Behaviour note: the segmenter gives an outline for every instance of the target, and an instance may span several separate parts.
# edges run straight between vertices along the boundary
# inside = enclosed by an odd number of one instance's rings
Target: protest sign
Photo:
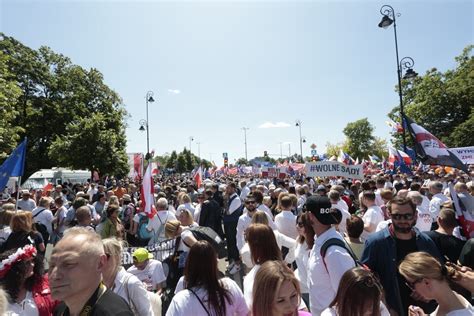
[[[306,171],[306,175],[312,177],[332,177],[336,176],[349,178],[363,180],[364,176],[363,171],[363,165],[346,165],[342,163],[334,161],[322,161],[316,162],[306,163],[305,169]]]
[[[474,146],[469,146],[471,147],[450,148],[449,150],[453,153],[465,164],[474,164]]]
[[[161,242],[158,242],[152,245],[147,246],[143,247],[126,247],[123,249],[121,261],[123,266],[127,269],[129,267],[133,264],[133,260],[132,255],[135,250],[139,248],[143,248],[147,249],[149,253],[153,254],[155,260],[163,261],[174,252],[175,244],[175,239],[169,239]]]

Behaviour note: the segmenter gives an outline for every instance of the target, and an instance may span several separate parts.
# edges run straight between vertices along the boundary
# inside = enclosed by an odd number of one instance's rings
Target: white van
[[[55,185],[61,184],[65,182],[72,183],[83,183],[91,178],[91,172],[87,170],[72,170],[64,168],[56,168],[58,167],[50,169],[42,169],[34,173],[25,181],[21,187],[24,189],[30,189],[43,188],[47,183],[51,183]]]

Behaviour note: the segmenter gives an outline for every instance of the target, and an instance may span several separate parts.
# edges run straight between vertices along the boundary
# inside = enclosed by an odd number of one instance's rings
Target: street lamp
[[[380,12],[383,16],[381,21],[378,26],[385,29],[393,24],[395,41],[395,46],[397,66],[397,73],[398,85],[400,104],[400,113],[401,125],[403,128],[402,133],[403,145],[405,153],[406,151],[406,139],[405,128],[403,123],[404,111],[404,106],[403,102],[401,80],[402,82],[402,70],[407,69],[405,76],[403,76],[403,79],[412,79],[418,75],[412,68],[414,64],[412,57],[405,57],[400,61],[399,57],[398,48],[398,44],[396,26],[396,17],[400,17],[400,13],[395,13],[394,9],[389,5],[383,5],[380,10]]]
[[[193,136],[190,136],[189,139],[189,149],[190,153],[192,153],[191,144],[192,146],[192,141],[194,141],[194,140]]]
[[[303,138],[301,134],[301,126],[302,122],[300,120],[296,120],[295,125],[297,127],[299,127],[299,134],[300,150],[300,154],[303,161],[303,154],[302,150]]]
[[[143,120],[143,119],[139,121],[140,126],[139,130],[143,132],[144,131],[146,131],[147,135],[147,153],[145,157],[147,161],[150,157],[149,142],[149,122],[148,107],[149,103],[151,103],[155,101],[153,97],[154,93],[152,91],[148,91],[146,95],[146,120]]]
[[[199,160],[201,160],[200,155],[200,146],[201,142],[197,142],[198,148],[198,156]]]
[[[247,152],[247,142],[246,133],[248,129],[249,131],[249,128],[247,127],[242,127],[242,129],[244,132],[244,136],[245,152],[245,157],[246,161],[248,161]]]

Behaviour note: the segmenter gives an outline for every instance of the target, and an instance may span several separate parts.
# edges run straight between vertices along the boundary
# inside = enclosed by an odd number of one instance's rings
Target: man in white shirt
[[[385,179],[382,177],[378,177],[375,182],[376,182],[376,188],[378,188],[375,191],[376,200],[375,198],[376,205],[380,207],[385,204],[381,196],[381,190],[385,188]]]
[[[364,230],[360,238],[364,241],[367,239],[370,234],[375,232],[378,224],[383,221],[384,221],[384,217],[382,209],[376,205],[375,198],[375,193],[369,190],[363,191],[362,200],[362,204],[366,205],[367,209],[362,218],[364,222]]]
[[[51,198],[47,197],[42,197],[39,201],[38,205],[39,206],[32,210],[33,221],[36,223],[40,223],[46,226],[49,235],[51,236],[53,231],[52,227],[52,223],[54,219],[54,217],[50,209],[49,208],[52,201]],[[45,240],[45,244],[49,241]]]
[[[407,197],[411,199],[412,201],[416,206],[416,208],[418,215],[415,228],[416,227],[421,231],[423,232],[430,231],[432,226],[432,218],[430,213],[428,209],[423,207],[422,202],[423,204],[423,199],[422,194],[416,191],[410,191],[407,196]]]
[[[312,315],[320,315],[322,311],[328,307],[336,295],[342,275],[348,270],[355,267],[355,262],[346,249],[335,245],[328,247],[323,258],[321,251],[322,246],[329,240],[336,239],[343,241],[343,237],[331,226],[339,222],[342,216],[339,210],[333,209],[329,198],[322,196],[310,196],[306,202],[306,211],[309,212],[309,218],[312,226],[315,232],[315,242],[310,254],[308,262],[308,284],[310,299],[310,307]]]
[[[148,291],[158,291],[160,294],[162,286],[166,280],[161,262],[154,259],[153,255],[148,252],[145,248],[139,248],[134,251],[132,255],[133,261],[133,265],[126,271],[134,275],[141,281],[144,283],[145,287]]]
[[[338,209],[341,213],[342,215],[342,219],[338,226],[337,230],[342,233],[346,233],[347,231],[346,224],[346,220],[351,217],[351,215],[348,210],[348,207],[346,202],[340,198],[340,194],[339,192],[335,190],[331,190],[328,195],[332,205],[332,208]]]
[[[291,212],[292,205],[292,201],[289,195],[286,195],[281,198],[280,203],[282,210],[279,214],[275,216],[275,224],[279,232],[293,239],[295,239],[299,236],[296,227],[296,216]]]
[[[150,239],[149,244],[150,246],[157,242],[160,242],[167,239],[165,235],[165,226],[167,221],[172,220],[177,220],[175,216],[172,212],[168,210],[168,201],[164,198],[159,198],[156,204],[157,213],[153,217],[153,218],[149,220],[147,227],[147,231],[153,231],[153,238]]]
[[[450,201],[450,199],[441,193],[443,190],[443,185],[441,182],[437,181],[431,181],[429,184],[429,189],[430,191],[433,195],[429,205],[429,210],[431,214],[432,220],[433,218],[433,224],[437,222],[438,215],[441,208],[444,203]]]
[[[241,189],[240,198],[241,201],[245,201],[245,200],[247,196],[250,192],[250,188],[247,185],[246,181],[241,181],[240,184]]]
[[[31,195],[29,191],[27,190],[22,190],[22,199],[18,201],[18,208],[25,211],[32,211],[35,207],[36,209],[36,202],[32,199],[30,197]]]

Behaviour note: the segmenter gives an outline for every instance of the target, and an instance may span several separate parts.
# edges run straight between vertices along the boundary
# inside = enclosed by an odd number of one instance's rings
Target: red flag
[[[134,154],[133,162],[134,164],[134,176],[135,180],[141,178],[142,174],[143,167],[143,163],[142,154],[140,153],[136,154]]]
[[[461,228],[468,239],[474,237],[474,219],[469,211],[463,210],[459,202],[459,199],[452,183],[450,183],[449,188],[450,194],[453,201],[455,211]]]
[[[141,206],[141,210],[145,212],[149,218],[153,218],[156,213],[156,209],[154,204],[154,183],[151,172],[151,164],[149,164],[144,175],[140,191]]]
[[[46,179],[44,179],[44,185],[42,191],[43,189],[43,196],[46,196],[48,191],[52,191],[53,189],[53,184],[51,183]]]
[[[194,175],[194,181],[196,182],[196,186],[199,188],[201,186],[202,182],[203,175],[202,174],[202,170],[201,165],[197,170]]]

